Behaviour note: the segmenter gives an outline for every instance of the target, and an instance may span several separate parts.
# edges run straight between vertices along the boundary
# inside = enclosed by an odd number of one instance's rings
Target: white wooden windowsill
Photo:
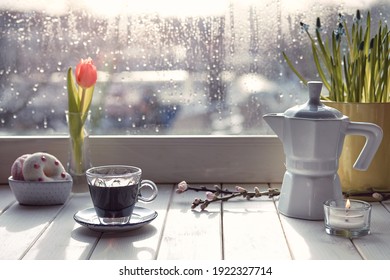
[[[145,177],[160,183],[176,183],[182,180],[194,182],[242,183],[273,182],[281,182],[285,170],[283,149],[280,140],[275,136],[91,136],[90,143],[92,165],[121,164],[135,165],[142,168]],[[0,136],[0,183],[7,183],[13,161],[22,154],[45,151],[57,156],[63,163],[67,162],[69,146],[69,140],[67,136],[28,136]]]
[[[241,198],[227,202],[211,204],[205,211],[191,210],[190,205],[194,198],[203,194],[188,191],[182,194],[175,193],[175,184],[159,184],[159,197],[150,204],[140,205],[158,211],[158,217],[149,224],[135,231],[124,232],[115,234],[94,232],[76,223],[72,217],[77,211],[93,206],[88,192],[72,194],[66,205],[40,207],[19,205],[7,185],[0,185],[0,259],[34,259],[57,260],[74,259],[173,260],[278,260],[343,259],[347,260],[364,259],[376,259],[385,260],[390,259],[390,203],[373,203],[371,227],[371,235],[351,240],[326,234],[323,221],[311,221],[289,218],[279,214],[277,210],[277,198],[271,199],[266,197],[250,201]],[[241,184],[250,188],[256,185]],[[262,184],[255,184],[265,188],[269,186]],[[223,185],[223,187],[231,187],[234,185]]]

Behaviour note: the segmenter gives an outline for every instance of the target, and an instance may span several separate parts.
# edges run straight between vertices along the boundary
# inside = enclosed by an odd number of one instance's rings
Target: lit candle
[[[363,236],[370,233],[370,221],[371,205],[367,202],[356,200],[348,200],[329,200],[324,203],[325,219],[325,229],[328,234],[339,235],[347,237],[354,237]]]
[[[329,224],[333,227],[343,229],[351,229],[362,228],[364,225],[364,215],[362,214],[353,214],[349,213],[349,210],[351,206],[350,201],[348,198],[346,201],[345,208],[344,210],[339,208],[331,208],[330,211],[329,220]]]

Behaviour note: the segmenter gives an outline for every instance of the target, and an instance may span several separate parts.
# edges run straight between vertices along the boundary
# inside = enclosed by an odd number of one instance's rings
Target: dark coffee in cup
[[[96,212],[99,217],[114,218],[124,217],[131,216],[135,205],[137,201],[138,190],[139,184],[135,185],[123,186],[109,187],[105,187],[89,185],[89,188],[91,196]]]

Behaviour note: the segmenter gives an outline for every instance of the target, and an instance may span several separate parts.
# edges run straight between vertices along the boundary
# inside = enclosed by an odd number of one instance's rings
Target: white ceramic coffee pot
[[[383,133],[380,127],[372,123],[354,122],[337,110],[321,103],[320,97],[322,82],[309,82],[309,99],[305,104],[295,106],[282,113],[264,115],[263,117],[282,142],[286,159],[285,165],[286,169],[282,184],[278,207],[280,213],[290,217],[313,220],[320,220],[324,219],[323,202],[329,199],[342,199],[342,192],[339,177],[337,173],[339,160],[346,134],[361,135],[366,138],[365,144],[353,167],[359,170],[367,170],[381,142]]]

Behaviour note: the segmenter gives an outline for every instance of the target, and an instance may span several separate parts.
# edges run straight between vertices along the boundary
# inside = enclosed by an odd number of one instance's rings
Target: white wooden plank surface
[[[248,259],[252,260],[261,259],[269,260],[276,259],[291,259],[288,246],[285,240],[283,230],[280,223],[273,199],[267,197],[255,198],[249,201],[241,197],[223,203],[223,230],[224,252],[224,258],[228,260],[234,259],[237,260]],[[256,185],[262,190],[266,190],[269,185],[251,184],[239,184],[244,187],[251,192]],[[224,185],[224,188],[234,189],[234,185]]]
[[[108,259],[112,260],[116,259],[141,260],[148,260],[155,259],[166,217],[167,211],[172,194],[173,189],[173,185],[158,185],[159,193],[155,201],[147,204],[143,203],[137,204],[142,207],[146,207],[155,210],[158,214],[157,218],[148,225],[134,231],[113,234],[111,233],[104,233],[92,254],[91,259]]]
[[[371,224],[371,234],[364,237],[352,240],[353,242],[363,257],[364,259],[379,260],[390,260],[390,213],[382,204],[378,203],[372,203]],[[387,206],[390,205],[388,201],[383,203]]]
[[[24,259],[48,259],[52,260],[71,259],[84,259],[88,258],[96,243],[101,235],[100,233],[92,231],[76,223],[73,218],[73,215],[78,211],[92,206],[92,202],[90,198],[89,191],[85,193],[73,194],[71,198],[66,205],[51,224],[25,256]]]
[[[221,222],[220,203],[211,204],[205,211],[191,210],[190,206],[195,197],[204,198],[204,193],[198,193],[190,191],[180,194],[174,194],[169,210],[157,259],[166,260],[199,260],[222,259],[221,236]]]
[[[323,221],[313,221],[291,218],[285,216],[279,213],[280,220],[284,230],[286,239],[292,255],[293,259],[304,260],[312,259],[325,260],[344,259],[353,260],[362,258],[350,240],[341,237],[331,236],[326,233]],[[281,184],[271,184],[272,187],[281,189]],[[278,205],[278,198],[275,198],[276,208]]]
[[[0,216],[0,259],[18,259],[23,257],[24,255],[45,230],[50,223],[56,216],[63,206],[23,206],[15,203],[3,213]]]
[[[390,214],[390,200],[386,200],[388,201],[383,201],[382,204],[387,210]]]
[[[14,196],[9,187],[5,185],[0,185],[0,214],[6,209],[13,203],[16,201]]]
[[[15,202],[13,195],[8,186],[2,185],[0,189],[0,259],[144,259],[179,260],[236,259],[318,259],[367,259],[390,260],[390,201],[379,203],[372,203],[371,235],[351,240],[326,234],[322,221],[311,221],[289,218],[279,214],[277,210],[278,198],[274,203],[266,198],[249,201],[240,198],[228,202],[211,204],[204,212],[189,209],[195,197],[205,197],[203,192],[198,193],[191,191],[181,194],[174,193],[175,186],[159,186],[160,194],[156,201],[147,206],[158,211],[159,215],[151,224],[133,232],[112,235],[97,233],[81,226],[74,222],[73,215],[76,211],[93,206],[88,193],[73,195],[64,206],[22,206]],[[271,187],[281,187],[276,184]]]
[[[280,217],[290,249],[293,259],[307,260],[309,259],[324,260],[347,259],[347,260],[362,259],[350,240],[342,237],[333,236],[329,235],[325,232],[324,223],[323,221],[310,221],[286,217],[280,214]]]
[[[280,220],[284,230],[286,239],[292,255],[293,259],[301,259],[305,260],[310,259],[323,259],[327,260],[340,259],[360,259],[362,258],[350,240],[341,237],[331,236],[326,233],[323,221],[313,221],[290,218],[279,213]],[[271,184],[272,187],[281,189],[281,184]],[[278,198],[275,198],[276,208],[278,205]]]

